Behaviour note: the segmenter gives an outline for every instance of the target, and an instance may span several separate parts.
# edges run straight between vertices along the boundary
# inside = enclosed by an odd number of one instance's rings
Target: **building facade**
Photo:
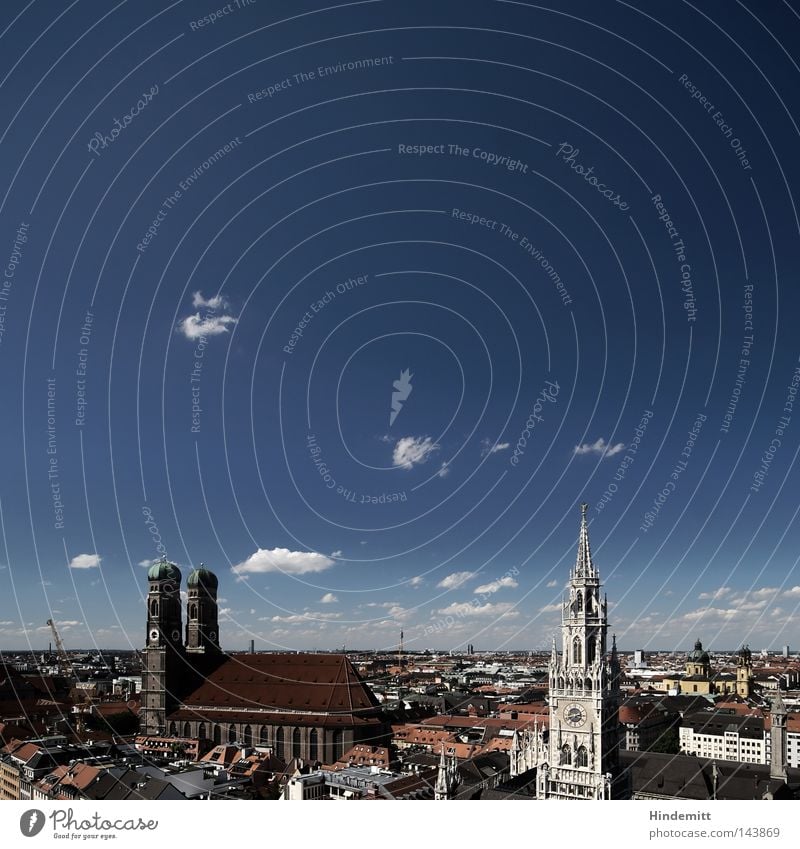
[[[181,576],[179,568],[163,559],[148,571],[147,628],[142,692],[141,733],[148,736],[194,738],[214,744],[231,743],[272,748],[274,754],[287,762],[297,759],[313,763],[333,764],[357,743],[380,745],[388,739],[390,728],[384,720],[380,705],[344,654],[264,653],[229,655],[221,650],[219,641],[216,576],[202,566],[187,576],[187,622],[183,630],[180,592]]]
[[[614,641],[609,655],[607,651],[607,603],[600,593],[600,576],[593,563],[589,541],[586,513],[589,505],[583,504],[577,560],[570,574],[568,593],[562,604],[561,653],[557,652],[554,638],[549,670],[549,729],[546,757],[537,769],[537,799],[609,799],[625,795],[618,757],[619,749],[618,716],[620,668]]]

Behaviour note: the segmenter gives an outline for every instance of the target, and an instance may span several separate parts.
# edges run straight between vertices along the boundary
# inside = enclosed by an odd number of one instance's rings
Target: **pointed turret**
[[[591,551],[589,542],[587,516],[588,504],[584,503],[580,505],[582,513],[578,550],[574,572],[574,577],[595,577],[596,573],[592,559]]]
[[[434,790],[435,800],[449,800],[451,791],[451,771],[445,751],[444,742],[441,742],[440,757]]]

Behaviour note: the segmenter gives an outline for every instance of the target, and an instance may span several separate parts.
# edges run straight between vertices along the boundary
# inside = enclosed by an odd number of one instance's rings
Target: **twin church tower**
[[[188,667],[195,667],[200,655],[220,656],[217,599],[218,580],[214,574],[201,566],[190,573],[187,580],[187,621],[184,641],[180,592],[181,574],[177,566],[163,558],[149,568],[148,575],[147,618],[147,635],[142,693],[142,729],[145,734],[165,733],[166,717],[177,699],[167,684],[185,676]]]

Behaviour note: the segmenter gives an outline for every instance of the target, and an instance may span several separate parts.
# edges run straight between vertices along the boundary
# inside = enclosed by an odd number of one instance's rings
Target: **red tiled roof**
[[[241,655],[227,658],[199,687],[184,700],[181,715],[199,708],[216,708],[222,711],[220,719],[230,715],[230,708],[243,715],[255,710],[295,711],[301,714],[321,714],[346,716],[375,714],[379,704],[369,689],[361,680],[345,655],[323,654],[265,654]],[[261,722],[280,721],[265,718],[261,717]],[[209,715],[209,711],[201,710],[202,715]],[[320,724],[318,719],[311,724]]]

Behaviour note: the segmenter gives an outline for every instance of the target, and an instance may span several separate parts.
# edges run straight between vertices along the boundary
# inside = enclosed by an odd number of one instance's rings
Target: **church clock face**
[[[578,704],[568,704],[564,709],[563,715],[566,722],[573,728],[578,728],[584,725],[587,717],[587,713],[584,707]]]
[[[172,631],[172,641],[176,641],[180,639],[180,631],[176,629]]]
[[[151,629],[150,634],[149,634],[151,642],[157,642],[159,637],[159,633],[158,629],[155,628]]]

